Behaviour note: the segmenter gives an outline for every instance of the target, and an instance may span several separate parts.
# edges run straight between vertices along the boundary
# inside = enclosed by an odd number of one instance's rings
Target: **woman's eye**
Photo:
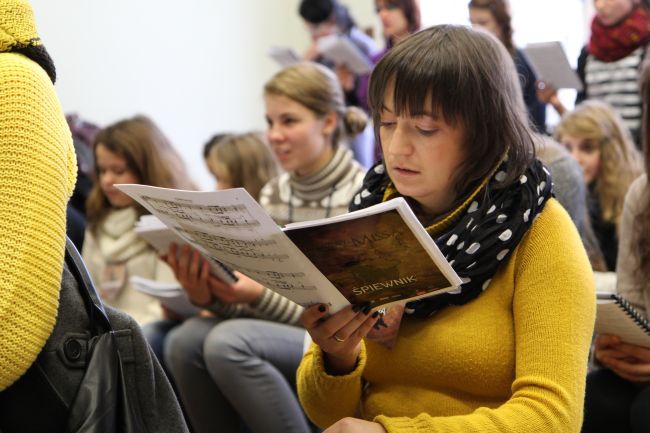
[[[391,127],[395,125],[395,122],[393,121],[384,121],[380,120],[379,122],[379,126],[384,128]]]
[[[431,136],[437,132],[437,129],[431,129],[416,127],[416,129],[420,135],[427,136]]]

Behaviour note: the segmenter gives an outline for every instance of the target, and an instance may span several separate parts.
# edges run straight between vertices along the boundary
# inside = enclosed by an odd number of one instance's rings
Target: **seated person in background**
[[[630,132],[637,148],[641,148],[641,122],[642,108],[638,82],[642,60],[647,57],[648,43],[650,39],[650,11],[646,0],[627,0],[601,1],[593,0],[596,13],[591,24],[591,34],[588,43],[582,50],[578,59],[577,72],[583,84],[583,90],[577,94],[576,104],[589,100],[599,100],[610,104],[623,120],[625,126]],[[567,110],[557,96],[557,91],[546,83],[539,83],[538,92],[539,99],[552,105],[561,116]]]
[[[624,198],[630,184],[641,173],[641,158],[620,118],[607,104],[597,101],[585,101],[572,112],[566,112],[554,133],[556,139],[561,142],[578,162],[582,168],[585,182],[588,188],[588,198],[589,218],[608,270],[614,272],[616,265],[617,248],[618,240],[617,233],[623,207]]]
[[[365,103],[357,98],[361,91],[360,86],[367,85],[367,81],[354,74],[343,64],[336,64],[325,58],[319,52],[317,43],[320,38],[335,34],[344,35],[370,60],[377,50],[374,40],[358,29],[346,6],[341,5],[338,0],[302,0],[299,7],[299,12],[309,30],[312,42],[303,59],[322,64],[335,71],[345,94],[345,105],[364,107]],[[375,162],[374,143],[370,127],[366,132],[350,139],[347,144],[353,152],[354,157],[366,170]]]
[[[578,432],[581,425],[588,350],[594,322],[595,300],[590,266],[577,231],[566,212],[552,196],[552,181],[546,169],[534,157],[534,144],[513,59],[498,40],[486,32],[455,26],[436,26],[414,34],[395,47],[377,64],[370,83],[370,106],[384,156],[383,164],[368,172],[362,192],[354,199],[352,209],[363,208],[401,195],[407,199],[425,227],[464,282],[457,292],[436,296],[386,310],[386,328],[373,329],[379,316],[348,307],[332,315],[325,304],[307,308],[301,320],[314,341],[302,360],[297,377],[299,398],[309,417],[328,432],[546,432],[555,431]],[[385,347],[385,334],[399,332],[392,348]]]
[[[617,336],[609,335],[599,335],[595,342],[594,357],[603,368],[590,373],[587,380],[583,433],[615,432],[626,433],[650,432],[650,349],[621,342]],[[650,311],[650,190],[647,179],[650,172],[649,133],[646,129],[643,134],[645,157],[645,174],[634,181],[630,187],[625,200],[619,227],[620,238],[617,267],[617,292],[626,299],[647,318]],[[646,65],[641,72],[641,82],[644,112],[643,117],[643,124],[648,125],[650,121],[650,66]]]
[[[304,56],[304,60],[320,63],[332,69],[345,68],[345,65],[337,65],[322,57],[319,51],[317,43],[320,38],[336,34],[345,36],[368,58],[376,52],[377,48],[373,39],[358,29],[346,6],[340,4],[338,0],[302,0],[299,7],[299,14],[304,21],[310,34],[312,42]],[[350,72],[341,84],[345,92],[345,99],[346,105],[359,106],[356,94],[357,78]]]
[[[277,164],[268,146],[260,135],[256,133],[246,133],[242,134],[218,134],[212,137],[204,146],[205,151],[204,156],[207,167],[215,178],[217,190],[232,188],[244,188],[253,197],[257,199],[261,189],[264,185],[278,174]],[[170,311],[166,319],[149,323],[143,326],[143,331],[160,362],[164,364],[164,348],[169,331],[183,321],[184,317],[179,317]],[[226,311],[221,310],[219,315],[228,315]],[[181,284],[186,282],[185,278],[180,278]],[[174,246],[174,256],[177,250]]]
[[[498,38],[504,45],[513,58],[519,77],[525,102],[530,120],[538,132],[544,133],[546,129],[546,104],[537,99],[536,76],[522,52],[514,46],[513,35],[513,29],[511,23],[511,17],[507,0],[472,0],[468,3],[470,20],[473,26],[481,26]]]
[[[309,433],[310,428],[295,394],[295,373],[302,356],[305,331],[297,325],[303,308],[240,274],[237,284],[228,285],[211,276],[207,266],[196,252],[183,251],[179,258],[171,250],[167,260],[193,302],[215,312],[215,317],[189,319],[170,333],[165,352],[166,364],[171,372],[195,432],[240,432],[245,425],[252,433]],[[260,204],[279,225],[339,215],[347,211],[349,203],[361,185],[364,173],[344,144],[365,128],[367,117],[360,109],[345,106],[342,89],[333,72],[322,65],[306,62],[280,70],[263,88],[267,126],[267,140],[279,163],[286,172],[268,182],[260,193]]]
[[[82,255],[93,280],[104,302],[129,314],[141,324],[161,318],[161,309],[157,301],[133,289],[129,281],[130,276],[138,276],[158,281],[175,281],[172,270],[159,258],[157,252],[135,233],[134,228],[139,216],[146,212],[129,197],[115,188],[113,184],[134,183],[178,189],[195,189],[180,157],[158,127],[147,117],[137,116],[115,123],[100,131],[95,140],[93,150],[95,158],[94,175],[94,185],[87,202],[88,227],[86,231]]]
[[[215,178],[217,190],[242,187],[254,198],[258,199],[263,186],[278,175],[278,166],[268,146],[260,134],[252,132],[243,134],[230,134],[220,137],[211,147],[205,160],[210,172]]]

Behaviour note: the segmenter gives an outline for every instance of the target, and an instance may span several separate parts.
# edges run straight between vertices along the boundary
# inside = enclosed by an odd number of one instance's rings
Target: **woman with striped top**
[[[638,83],[639,71],[646,54],[650,37],[650,12],[648,8],[647,0],[617,0],[615,1],[594,1],[596,13],[591,25],[591,35],[588,43],[583,49],[578,59],[578,74],[583,84],[583,90],[577,94],[576,104],[588,99],[600,100],[609,103],[621,117],[629,130],[638,148],[641,147],[640,135],[642,109]],[[556,92],[544,83],[539,83],[538,97],[543,101],[551,103],[561,115],[566,110],[557,97]]]
[[[305,331],[298,326],[302,308],[241,274],[237,283],[228,285],[209,275],[209,270],[198,254],[185,251],[176,262],[175,254],[169,255],[171,265],[183,286],[194,293],[194,302],[213,310],[217,317],[190,319],[170,333],[165,352],[165,359],[195,432],[240,432],[244,424],[254,433],[292,432],[309,433],[310,428],[295,394],[295,375],[302,356]],[[286,173],[270,181],[260,192],[260,203],[279,224],[333,216],[347,212],[348,205],[361,185],[364,175],[362,168],[353,160],[351,152],[342,145],[344,139],[356,135],[364,129],[368,117],[360,110],[345,107],[342,89],[333,72],[315,63],[303,63],[281,70],[264,87],[268,141],[278,161]]]

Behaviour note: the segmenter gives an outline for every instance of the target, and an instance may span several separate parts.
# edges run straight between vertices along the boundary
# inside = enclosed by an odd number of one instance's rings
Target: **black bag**
[[[124,313],[104,306],[100,300],[76,248],[69,240],[66,246],[66,260],[63,274],[59,314],[55,328],[37,360],[19,380],[0,394],[0,433],[24,432],[73,433],[131,433],[152,432],[187,433],[187,427],[170,384],[136,323]]]

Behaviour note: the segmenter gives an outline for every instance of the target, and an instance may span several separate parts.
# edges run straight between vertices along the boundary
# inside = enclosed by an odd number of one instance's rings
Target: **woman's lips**
[[[408,168],[402,167],[394,167],[393,170],[394,173],[399,175],[402,176],[414,176],[419,174],[419,171],[416,171]]]

